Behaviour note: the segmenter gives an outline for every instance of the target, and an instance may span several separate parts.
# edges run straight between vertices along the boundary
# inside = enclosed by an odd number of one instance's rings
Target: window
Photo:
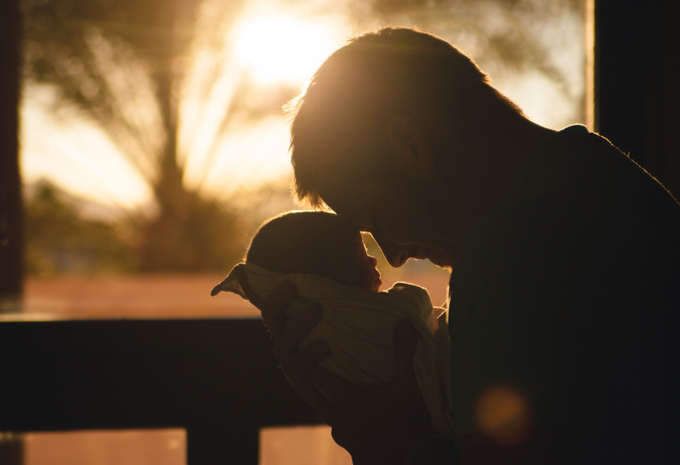
[[[209,291],[243,255],[249,236],[265,218],[295,207],[288,190],[292,175],[287,153],[287,123],[281,109],[329,53],[343,44],[346,37],[387,24],[414,26],[447,39],[472,56],[494,80],[494,84],[540,124],[556,128],[587,121],[585,5],[582,0],[508,2],[495,0],[472,2],[453,0],[403,2],[314,0],[292,3],[281,0],[251,0],[239,3],[214,0],[143,1],[29,0],[20,2],[24,19],[23,64],[20,111],[21,162],[26,223],[26,293],[20,312],[38,318],[90,318],[245,317],[258,315],[235,296],[208,297]],[[426,263],[413,263],[394,271],[383,261],[379,264],[386,286],[397,280],[409,280],[429,287],[437,303],[445,301],[447,274]],[[368,246],[380,258],[375,243]]]
[[[186,465],[186,433],[180,429],[169,430],[91,431],[55,432],[23,433],[23,461],[16,464],[24,465],[127,465],[131,464],[148,465]]]

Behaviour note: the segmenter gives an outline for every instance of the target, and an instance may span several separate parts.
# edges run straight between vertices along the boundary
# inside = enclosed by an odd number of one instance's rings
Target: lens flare
[[[481,431],[492,441],[502,445],[514,445],[523,441],[528,435],[530,424],[530,418],[528,404],[523,396],[513,389],[506,386],[492,386],[484,391],[479,397],[476,407],[476,420]]]

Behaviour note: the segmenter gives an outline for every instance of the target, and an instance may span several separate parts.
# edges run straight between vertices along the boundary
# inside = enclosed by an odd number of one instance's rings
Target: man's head
[[[420,221],[436,216],[434,205],[429,212],[422,202],[442,194],[426,179],[428,174],[412,170],[407,159],[402,164],[394,158],[395,151],[411,151],[414,156],[426,161],[430,172],[446,171],[451,161],[452,141],[456,141],[456,148],[460,153],[473,144],[470,140],[478,128],[489,123],[490,114],[497,119],[522,113],[515,105],[489,85],[489,80],[473,61],[448,43],[431,35],[408,29],[387,28],[354,39],[331,55],[315,74],[302,94],[289,106],[295,117],[291,126],[291,157],[295,175],[295,191],[299,200],[315,207],[329,206],[342,217],[364,230],[380,235],[364,211],[360,222],[350,209],[331,200],[341,191],[356,190],[356,182],[383,183],[387,190],[404,190],[406,199],[391,208],[401,215],[393,221],[410,222],[412,228],[429,227]],[[429,238],[417,231],[389,231],[385,228],[383,240],[376,238],[384,252],[388,241],[401,250],[400,256],[438,256],[439,265],[450,265],[446,244],[439,238]],[[395,255],[386,258],[397,267],[405,261]],[[390,203],[375,207],[383,223],[385,218],[384,207]],[[366,192],[362,196],[371,203],[375,193]],[[413,212],[422,212],[422,218],[417,215],[410,217]],[[407,211],[409,202],[414,207]]]
[[[380,274],[376,268],[377,260],[367,254],[360,232],[332,213],[317,211],[298,211],[285,213],[269,220],[260,227],[253,238],[246,256],[248,261],[271,270],[286,273],[308,273],[321,275],[335,280],[350,287],[356,286],[366,290],[378,291],[381,285]]]

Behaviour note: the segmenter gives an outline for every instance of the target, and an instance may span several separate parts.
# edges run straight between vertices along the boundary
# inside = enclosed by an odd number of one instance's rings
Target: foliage
[[[184,171],[178,147],[179,102],[186,60],[196,35],[195,24],[202,2],[196,0],[23,0],[22,5],[24,16],[24,84],[52,84],[59,88],[63,102],[75,105],[104,130],[151,187],[156,205],[156,215],[131,214],[137,237],[135,264],[100,265],[119,270],[162,271],[184,271],[216,268],[218,260],[235,260],[244,246],[235,214],[226,207],[204,198],[196,189],[188,189],[183,181]],[[122,246],[113,233],[104,233],[105,224],[78,221],[71,210],[67,215],[63,205],[57,204],[34,218],[45,235],[52,228],[46,222],[65,214],[76,231],[92,231],[93,235],[79,239],[84,242],[111,240],[111,255]],[[227,23],[242,2],[213,2],[218,10],[211,12]],[[56,226],[50,241],[63,240],[69,250],[76,250],[75,235],[67,235],[61,226]],[[107,250],[88,245],[107,256]],[[42,249],[36,246],[29,255],[37,253]],[[34,267],[29,267],[29,271],[40,271]],[[221,269],[230,264],[221,263]]]
[[[25,196],[26,246],[26,272],[35,276],[49,276],[57,274],[119,274],[143,271],[152,272],[175,271],[191,272],[212,270],[223,271],[229,264],[237,262],[243,256],[246,237],[238,217],[227,210],[220,203],[190,196],[192,203],[186,210],[190,215],[183,222],[193,224],[192,228],[176,229],[169,225],[166,232],[158,233],[167,226],[156,222],[144,222],[133,216],[120,216],[119,212],[103,210],[99,212],[100,220],[93,217],[91,204],[70,196],[48,182],[44,181],[30,188]],[[151,237],[157,240],[145,241],[143,237]]]
[[[50,276],[56,274],[82,274],[121,273],[137,271],[139,265],[134,252],[134,239],[130,233],[130,225],[120,221],[114,227],[108,222],[83,218],[82,213],[83,205],[65,195],[49,183],[42,183],[34,187],[34,192],[26,196],[25,211],[26,248],[25,255],[26,271],[30,274],[40,276]]]
[[[144,223],[141,236],[151,240],[142,241],[137,249],[144,271],[159,272],[171,270],[188,272],[207,271],[223,271],[239,261],[244,255],[248,238],[244,230],[243,221],[223,204],[213,199],[205,199],[195,192],[191,192],[183,199],[188,203],[176,211],[177,214],[185,214],[185,218],[176,218],[167,214],[161,217],[156,221]],[[177,224],[188,225],[183,228],[176,228]]]

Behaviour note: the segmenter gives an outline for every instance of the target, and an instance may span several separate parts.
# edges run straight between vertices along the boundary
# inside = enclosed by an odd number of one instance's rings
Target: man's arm
[[[321,306],[316,304],[310,305],[309,310],[294,318],[290,318],[285,315],[285,311],[296,294],[296,289],[294,283],[286,282],[279,287],[265,300],[261,299],[251,288],[244,274],[238,278],[243,290],[250,302],[262,312],[264,322],[271,335],[273,343],[273,353],[285,375],[305,401],[316,410],[323,412],[332,410],[332,406],[311,379],[311,370],[329,354],[329,348],[325,339],[320,339],[311,343],[301,352],[298,348],[301,342],[318,323],[324,315]],[[325,421],[317,412],[320,421]]]
[[[503,443],[493,439],[495,434],[475,433],[461,437],[458,442],[459,450],[454,450],[452,442],[436,434],[432,425],[413,371],[413,353],[416,348],[412,325],[405,321],[398,326],[395,335],[398,374],[397,381],[383,388],[369,389],[355,386],[316,365],[329,354],[328,344],[322,338],[300,351],[297,347],[324,315],[320,305],[310,305],[310,310],[295,318],[287,319],[283,312],[297,292],[292,284],[278,289],[265,302],[254,298],[274,341],[274,353],[284,373],[303,398],[312,406],[318,418],[331,426],[334,440],[351,454],[354,465],[393,465],[398,464],[421,465],[505,465],[512,464],[533,465],[555,465],[572,463],[594,463],[589,458],[596,459],[585,445],[588,440],[572,431],[534,428],[522,441],[515,443]],[[335,401],[330,402],[319,388]]]
[[[325,415],[332,428],[334,440],[350,453],[355,465],[372,464],[457,464],[452,443],[437,433],[433,426],[418,385],[413,366],[413,356],[416,346],[415,332],[410,322],[404,320],[397,327],[395,334],[395,343],[397,362],[397,378],[393,383],[381,388],[359,388],[319,367],[312,370],[312,379],[334,402],[334,412]]]

